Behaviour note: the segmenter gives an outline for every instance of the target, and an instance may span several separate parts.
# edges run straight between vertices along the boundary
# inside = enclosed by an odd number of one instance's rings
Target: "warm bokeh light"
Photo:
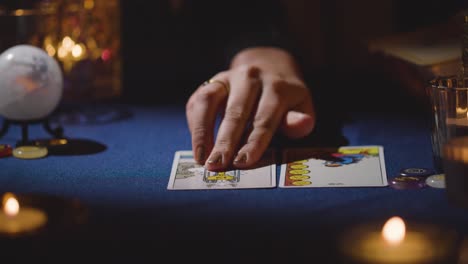
[[[468,115],[468,109],[464,107],[456,107],[456,112],[457,116],[459,116]]]
[[[18,214],[20,208],[18,200],[14,197],[8,197],[4,203],[3,209],[6,215],[10,216],[14,216]]]
[[[384,240],[388,243],[392,245],[397,245],[401,243],[404,239],[405,238],[406,230],[405,224],[402,218],[396,216],[391,218],[385,223],[385,224],[382,229],[382,236]]]
[[[66,57],[68,52],[67,51],[65,48],[66,47],[60,46],[58,50],[58,54],[57,54],[60,59],[64,58]]]
[[[12,193],[8,192],[6,193],[2,196],[1,205],[3,206],[9,198],[13,197],[14,199],[15,197],[16,196]]]
[[[121,91],[120,68],[120,0],[99,1],[95,0],[81,0],[79,1],[57,1],[52,4],[47,1],[40,1],[41,10],[49,10],[53,16],[46,16],[39,21],[37,41],[50,57],[57,59],[63,71],[65,79],[79,78],[75,81],[65,82],[64,100],[82,100],[86,101],[96,97],[111,97],[119,95]],[[100,66],[94,68],[94,64]],[[76,71],[77,67],[81,70]]]
[[[104,61],[106,61],[110,59],[111,57],[111,51],[108,49],[104,49],[102,53],[101,58]]]
[[[62,47],[63,47],[68,51],[72,49],[75,44],[75,42],[68,36],[67,36],[63,38],[62,43]]]
[[[82,45],[78,44],[74,45],[71,51],[72,55],[74,58],[78,58],[82,56],[84,49]]]
[[[87,9],[93,9],[95,4],[94,1],[95,0],[85,0],[84,3],[84,8]]]
[[[14,11],[14,15],[17,16],[23,16],[25,14],[25,10],[21,9],[18,9]]]
[[[56,52],[55,47],[54,49],[53,45],[49,44],[47,44],[45,48],[45,49],[49,56],[53,57],[54,55],[55,57]]]

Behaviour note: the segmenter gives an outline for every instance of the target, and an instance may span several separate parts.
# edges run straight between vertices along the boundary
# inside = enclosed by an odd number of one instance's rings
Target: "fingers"
[[[190,99],[187,105],[187,113],[189,127],[192,137],[192,147],[197,162],[205,165],[206,170],[215,171],[222,171],[233,167],[242,169],[252,166],[259,160],[268,147],[274,134],[280,129],[287,137],[298,138],[306,136],[312,132],[315,126],[315,118],[314,108],[308,88],[300,80],[294,79],[287,81],[281,76],[276,75],[266,76],[260,76],[258,67],[247,67],[240,70],[226,72],[213,78],[221,82],[212,82],[199,88]],[[224,113],[215,140],[214,135],[217,113]],[[241,144],[241,140],[246,136],[246,144]]]
[[[207,156],[210,152],[213,146],[213,133],[217,114],[222,108],[228,95],[228,91],[223,84],[228,82],[226,75],[222,73],[214,77],[213,80],[218,80],[221,82],[212,82],[201,85],[188,101],[186,107],[186,115],[189,129],[191,134],[192,144],[195,160],[200,164],[204,164]]]
[[[233,72],[230,78],[231,91],[229,95],[223,118],[220,124],[216,138],[215,144],[205,165],[206,169],[215,171],[225,168],[231,164],[234,156],[237,151],[239,143],[251,116],[261,90],[261,83],[258,77],[259,70],[255,67],[249,67]]]
[[[280,80],[270,81],[264,81],[263,93],[260,99],[253,123],[252,131],[249,133],[246,144],[240,149],[234,161],[234,165],[238,168],[246,168],[255,164],[261,157],[269,145],[274,134],[280,126],[282,130],[288,137],[295,138],[303,137],[311,133],[315,125],[315,114],[310,95],[307,88],[303,84],[286,83]]]
[[[254,120],[252,124],[252,129],[248,136],[246,144],[240,149],[233,161],[234,165],[238,168],[245,168],[254,165],[261,157],[267,148],[272,138],[280,123],[286,108],[286,104],[281,101],[280,97],[276,96],[271,90],[264,90],[258,106]]]
[[[295,139],[301,138],[307,136],[314,130],[316,122],[316,117],[312,101],[308,92],[299,103],[297,106],[290,108],[293,110],[289,110],[284,117],[281,126],[281,130],[283,134],[290,138]]]
[[[312,132],[315,126],[315,115],[294,111],[288,111],[283,121],[281,128],[283,134],[292,139],[296,139],[301,138],[306,136]]]

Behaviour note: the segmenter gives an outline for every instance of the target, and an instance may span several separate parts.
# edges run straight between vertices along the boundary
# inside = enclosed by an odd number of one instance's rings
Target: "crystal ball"
[[[10,120],[20,121],[39,120],[44,119],[54,111],[61,99],[63,91],[63,73],[57,61],[46,53],[43,49],[31,45],[21,44],[9,48],[0,54],[0,115]]]

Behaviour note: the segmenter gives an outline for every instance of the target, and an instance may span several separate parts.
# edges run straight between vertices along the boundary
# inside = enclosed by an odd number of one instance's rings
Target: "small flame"
[[[401,243],[404,239],[405,237],[406,229],[405,224],[402,218],[396,216],[391,218],[387,221],[383,227],[382,232],[383,239],[388,243],[392,245],[397,245]]]
[[[20,210],[20,206],[18,201],[13,194],[9,193],[6,193],[3,197],[3,210],[6,215],[12,217],[18,214],[19,210]]]

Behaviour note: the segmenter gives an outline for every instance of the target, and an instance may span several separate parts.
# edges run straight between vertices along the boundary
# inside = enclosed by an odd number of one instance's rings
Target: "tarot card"
[[[288,149],[283,152],[283,161],[281,165],[280,182],[278,187],[287,188],[337,187],[361,187],[384,186],[388,186],[385,164],[383,146],[370,145],[372,146],[345,146],[337,148],[316,148]]]
[[[167,188],[168,190],[219,189],[237,189],[260,188],[272,188],[276,187],[276,165],[274,161],[273,151],[267,151],[256,167],[248,170],[232,170],[220,172],[207,171],[203,166],[196,163],[194,159],[192,151],[176,151],[174,157],[170,176]]]

